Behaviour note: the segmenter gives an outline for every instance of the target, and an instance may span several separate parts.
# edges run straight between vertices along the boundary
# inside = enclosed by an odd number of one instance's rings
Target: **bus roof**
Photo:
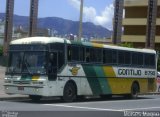
[[[39,44],[41,43],[42,44],[53,43],[57,42],[64,43],[64,38],[54,37],[29,37],[25,38],[18,39],[11,41],[11,43],[9,44],[13,45],[18,44],[37,44],[35,43]]]
[[[70,44],[82,45],[94,47],[106,48],[111,49],[123,50],[132,51],[139,52],[148,53],[152,53],[156,54],[156,51],[151,49],[142,49],[132,48],[124,47],[113,45],[100,44],[96,43],[88,42],[77,41],[73,41],[65,39],[65,38],[53,37],[28,37],[26,38],[25,38],[14,40],[10,42],[10,45],[28,44],[41,44],[56,43],[64,43],[65,41],[66,40],[67,43]]]

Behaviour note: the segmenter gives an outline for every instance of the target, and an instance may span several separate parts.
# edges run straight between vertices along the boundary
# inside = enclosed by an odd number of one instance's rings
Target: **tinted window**
[[[86,48],[86,62],[102,62],[102,49],[98,48]]]
[[[143,53],[139,53],[133,52],[132,55],[132,65],[141,66],[143,65]]]
[[[84,61],[84,47],[73,45],[69,45],[68,48],[68,52],[67,53],[68,57],[68,61]]]
[[[104,63],[109,64],[116,64],[117,62],[117,51],[116,50],[106,49],[106,51],[105,49],[103,53]]]
[[[151,54],[145,54],[144,58],[144,62],[145,66],[151,67],[155,67],[155,55]]]
[[[119,51],[118,54],[118,64],[123,65],[129,65],[131,62],[131,56],[130,52],[123,51]]]

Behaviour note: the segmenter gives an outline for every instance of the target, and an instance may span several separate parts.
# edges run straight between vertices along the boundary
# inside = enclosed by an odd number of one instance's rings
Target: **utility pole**
[[[29,28],[29,37],[36,36],[37,27],[37,23],[38,11],[38,1],[40,0],[30,0],[30,15]]]
[[[83,13],[83,0],[79,0],[81,1],[80,6],[80,12],[79,25],[79,31],[78,40],[81,40],[82,36],[82,27]]]
[[[6,56],[7,56],[7,52],[9,47],[9,44],[12,39],[12,35],[13,23],[13,18],[14,4],[14,0],[7,0],[6,3],[6,10],[5,25],[4,38],[3,51],[3,55]]]
[[[146,40],[145,47],[148,48],[154,49],[155,47],[155,38],[156,28],[156,24],[157,10],[157,0],[149,0],[148,3],[148,14],[147,21],[146,36]]]
[[[124,0],[115,0],[114,6],[115,8],[114,9],[114,13],[113,28],[112,43],[115,44],[121,43],[122,28],[122,22],[123,14]]]

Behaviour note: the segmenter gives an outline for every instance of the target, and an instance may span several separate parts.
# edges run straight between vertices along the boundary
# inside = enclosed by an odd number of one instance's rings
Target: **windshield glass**
[[[10,73],[22,73],[37,74],[44,74],[46,73],[45,66],[46,65],[45,62],[46,57],[45,52],[40,52],[34,51],[36,52],[10,52],[9,62],[8,71]]]

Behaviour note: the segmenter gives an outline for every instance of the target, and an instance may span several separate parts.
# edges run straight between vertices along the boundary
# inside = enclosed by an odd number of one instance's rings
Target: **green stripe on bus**
[[[96,75],[98,78],[102,91],[103,94],[110,94],[111,93],[111,89],[110,89],[108,81],[106,77],[103,69],[102,66],[96,66],[94,67],[96,74]]]
[[[93,93],[93,95],[97,95],[102,94],[101,86],[100,85],[99,80],[95,77],[97,77],[96,74],[94,67],[91,65],[83,65],[83,68],[87,78],[88,82]]]

